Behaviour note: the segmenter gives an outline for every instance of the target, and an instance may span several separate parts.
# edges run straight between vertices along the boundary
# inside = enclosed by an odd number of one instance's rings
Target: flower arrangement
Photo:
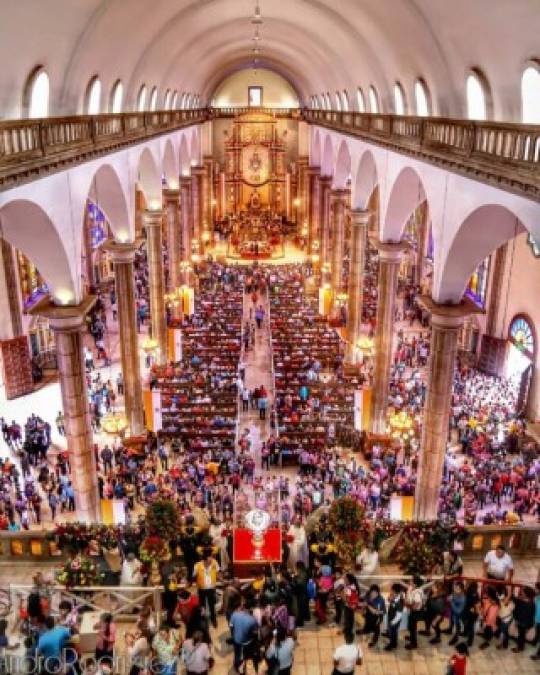
[[[351,497],[346,496],[334,501],[329,512],[329,522],[330,530],[334,535],[334,543],[337,554],[342,559],[344,563],[352,564],[361,548],[363,541],[362,534],[365,517],[365,513],[362,506],[358,501]]]
[[[139,554],[141,561],[148,563],[164,561],[170,559],[170,550],[166,541],[158,535],[150,535],[144,539],[139,549]]]
[[[163,499],[159,499],[149,504],[146,510],[146,529],[149,536],[158,536],[168,541],[177,538],[181,530],[181,515],[178,506],[171,500]]]
[[[67,561],[61,569],[56,574],[56,580],[59,584],[70,588],[99,585],[103,580],[104,574],[99,571],[95,563],[87,557],[82,555],[77,555]]]

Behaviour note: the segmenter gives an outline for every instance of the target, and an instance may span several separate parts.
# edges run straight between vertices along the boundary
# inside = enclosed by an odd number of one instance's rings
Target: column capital
[[[402,254],[410,248],[409,243],[404,241],[396,242],[384,242],[373,236],[370,240],[371,245],[377,249],[379,254],[379,260],[390,263],[399,263],[401,260]]]
[[[163,189],[163,194],[165,198],[166,201],[178,201],[180,193],[180,188],[172,188],[168,187]]]
[[[307,172],[312,175],[316,175],[320,174],[320,166],[312,165],[314,166],[310,165],[307,168]]]
[[[30,309],[30,314],[40,316],[47,319],[51,328],[56,331],[73,332],[81,329],[85,324],[86,316],[92,308],[97,300],[97,296],[93,295],[86,295],[78,305],[66,305],[64,306],[56,305],[46,296]]]
[[[451,330],[461,328],[466,318],[472,314],[477,314],[484,313],[470,299],[464,298],[459,304],[453,305],[436,303],[430,296],[422,295],[417,298],[417,302],[431,315],[431,323],[438,328]]]
[[[344,188],[333,188],[331,191],[331,196],[333,200],[338,201],[343,201],[348,197],[349,191],[348,189]]]
[[[206,169],[204,165],[193,165],[195,166],[191,166],[191,172],[192,178],[195,174],[195,176],[202,175],[206,173]]]
[[[181,176],[180,179],[180,189],[184,188],[185,189],[190,188],[191,186],[191,176],[189,175],[187,176]]]
[[[137,250],[141,247],[144,242],[144,238],[139,238],[132,242],[118,242],[113,239],[107,239],[102,246],[103,250],[107,251],[111,256],[114,262],[124,263],[133,262]]]
[[[143,227],[147,228],[152,227],[162,227],[163,209],[155,210],[147,210],[142,211],[142,219]]]
[[[372,213],[372,212],[366,209],[350,209],[351,221],[352,226],[368,226]]]

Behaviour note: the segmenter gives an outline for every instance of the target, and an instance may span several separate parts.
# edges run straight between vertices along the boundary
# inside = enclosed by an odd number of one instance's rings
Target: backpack
[[[347,607],[354,610],[358,608],[359,604],[359,595],[356,587],[352,586],[348,586],[345,590],[345,600]]]
[[[307,594],[309,599],[312,600],[316,598],[317,592],[317,587],[315,582],[313,579],[309,579],[307,583]]]

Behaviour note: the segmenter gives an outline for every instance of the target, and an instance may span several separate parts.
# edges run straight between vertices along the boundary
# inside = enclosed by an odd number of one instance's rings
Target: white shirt
[[[504,553],[502,557],[498,557],[495,550],[492,550],[487,553],[483,561],[487,564],[487,573],[498,579],[505,579],[509,570],[513,570],[513,563],[512,559],[508,553]]]
[[[357,660],[363,656],[360,646],[353,644],[344,644],[337,648],[334,653],[334,661],[337,661],[337,669],[342,673],[354,673]]]

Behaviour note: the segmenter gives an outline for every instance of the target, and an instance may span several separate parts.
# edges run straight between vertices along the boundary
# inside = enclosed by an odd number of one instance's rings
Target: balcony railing
[[[203,109],[109,114],[90,116],[56,117],[35,119],[0,121],[0,190],[35,178],[42,174],[63,168],[67,165],[81,162],[131,144],[168,132],[205,121],[208,117],[208,110]]]
[[[303,116],[308,122],[342,132],[437,165],[441,167],[521,195],[540,202],[540,126],[483,121],[436,118],[315,110],[303,110]]]

